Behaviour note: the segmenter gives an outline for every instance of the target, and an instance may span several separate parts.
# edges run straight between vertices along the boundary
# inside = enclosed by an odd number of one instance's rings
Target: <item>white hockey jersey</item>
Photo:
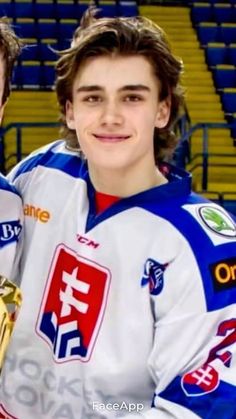
[[[7,180],[0,174],[0,275],[12,280],[13,270],[14,264],[16,260],[16,249],[20,246],[18,246],[20,234],[22,230],[23,215],[22,206],[22,202],[20,197],[15,188],[9,184]]]
[[[58,141],[30,156],[13,171],[12,178],[24,201],[25,225],[25,243],[21,266],[23,302],[10,344],[6,361],[1,375],[0,404],[1,417],[20,419],[112,419],[117,418],[174,419],[232,419],[236,417],[236,226],[230,216],[220,207],[192,193],[190,175],[175,168],[169,172],[169,183],[120,200],[100,214],[96,214],[94,199],[95,191],[90,181],[86,164],[79,156],[66,150],[64,141]]]

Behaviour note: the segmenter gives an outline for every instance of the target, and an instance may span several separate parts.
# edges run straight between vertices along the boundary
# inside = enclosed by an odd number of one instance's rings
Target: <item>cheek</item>
[[[145,112],[147,113],[143,113],[137,117],[137,125],[142,132],[146,133],[147,136],[153,133],[155,127],[156,115],[155,115],[151,112]]]
[[[126,112],[126,116],[132,118],[132,119],[137,125],[142,126],[154,126],[157,113],[157,107],[155,106],[151,106],[149,103],[147,106],[143,106],[131,109]]]
[[[80,114],[76,116],[75,124],[76,128],[76,133],[80,144],[83,151],[88,148],[91,140],[91,134],[93,131],[94,123],[92,122],[93,120],[92,115],[85,113],[81,112]]]
[[[84,109],[79,109],[75,114],[76,125],[79,131],[86,129],[88,129],[96,122],[97,118],[95,112],[92,111],[94,110],[88,111],[90,112],[82,110]]]

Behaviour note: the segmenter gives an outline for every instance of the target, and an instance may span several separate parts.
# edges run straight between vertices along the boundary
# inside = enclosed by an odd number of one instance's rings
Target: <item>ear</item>
[[[168,123],[170,116],[170,109],[171,107],[170,98],[168,98],[159,103],[155,123],[156,128],[164,128]]]
[[[68,100],[66,103],[66,122],[69,129],[74,130],[75,130],[75,126],[74,113],[73,106],[72,102]]]

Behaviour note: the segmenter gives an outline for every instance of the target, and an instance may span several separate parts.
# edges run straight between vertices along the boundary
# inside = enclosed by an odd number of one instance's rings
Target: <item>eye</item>
[[[98,95],[89,95],[87,96],[86,96],[83,98],[83,102],[91,103],[95,103],[100,102],[102,101],[102,97]]]
[[[143,97],[139,95],[135,94],[128,94],[130,95],[126,95],[124,99],[125,102],[139,102],[143,100]]]

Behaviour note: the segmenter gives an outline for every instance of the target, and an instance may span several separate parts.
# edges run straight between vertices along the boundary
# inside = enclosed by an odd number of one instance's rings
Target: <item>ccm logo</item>
[[[95,242],[92,240],[90,240],[90,239],[79,234],[77,234],[77,238],[78,242],[79,242],[95,249],[98,247],[99,247],[99,243]]]
[[[215,290],[218,291],[231,288],[236,286],[236,258],[230,258],[211,265],[210,268],[212,274],[214,285]]]
[[[50,217],[50,213],[47,211],[38,207],[34,207],[36,206],[26,204],[24,207],[24,215],[32,217],[39,221],[43,223],[47,223],[49,221]]]

